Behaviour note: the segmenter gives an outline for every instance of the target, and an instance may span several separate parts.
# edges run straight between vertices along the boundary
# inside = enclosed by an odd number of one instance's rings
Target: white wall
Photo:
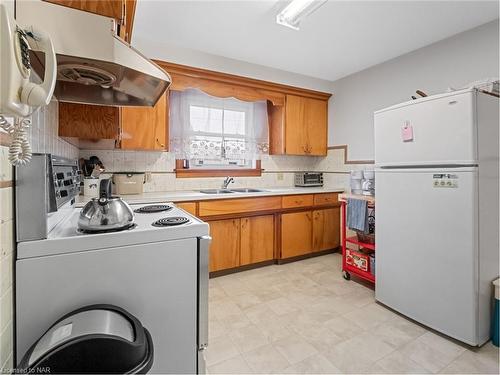
[[[330,92],[331,88],[331,81],[324,80],[251,63],[211,54],[195,50],[185,48],[170,44],[158,45],[157,41],[153,41],[143,38],[137,37],[133,37],[131,44],[149,58],[155,59],[221,72],[274,82],[300,87],[326,92]]]
[[[499,77],[499,24],[497,20],[412,52],[333,82],[333,95],[329,115],[329,145],[348,144],[349,160],[359,160],[374,159],[373,136],[373,111],[411,99],[411,95],[415,95],[415,90],[419,89],[429,94],[444,92],[449,87],[457,88],[471,82],[487,78]]]

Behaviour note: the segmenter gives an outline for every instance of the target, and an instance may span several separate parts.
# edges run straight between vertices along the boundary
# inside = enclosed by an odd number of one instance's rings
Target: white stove
[[[46,239],[31,241],[20,242],[18,246],[18,259],[28,258],[112,247],[152,242],[173,240],[177,239],[199,237],[208,235],[208,224],[203,222],[171,203],[166,202],[159,204],[150,204],[130,205],[134,212],[134,225],[130,228],[122,230],[99,233],[84,233],[77,228],[80,209],[74,209],[57,225],[49,232]],[[166,219],[171,221],[175,218],[182,218],[188,222],[166,226],[154,225],[155,222]],[[165,207],[165,211],[141,212],[151,207],[156,208],[161,205]]]
[[[30,167],[16,172],[17,257],[16,262],[16,355],[18,365],[28,350],[54,322],[68,313],[88,305],[107,304],[121,307],[136,317],[152,336],[155,361],[149,373],[205,373],[204,350],[208,344],[208,266],[209,226],[171,203],[132,205],[134,212],[134,225],[124,230],[101,233],[85,233],[78,230],[78,218],[81,210],[74,207],[77,183],[74,178],[76,162],[39,154],[34,156]]]

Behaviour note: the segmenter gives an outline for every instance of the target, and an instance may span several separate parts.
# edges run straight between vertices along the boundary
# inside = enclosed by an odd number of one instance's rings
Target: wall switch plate
[[[277,173],[277,179],[278,181],[282,181],[284,178],[284,177],[283,173]]]

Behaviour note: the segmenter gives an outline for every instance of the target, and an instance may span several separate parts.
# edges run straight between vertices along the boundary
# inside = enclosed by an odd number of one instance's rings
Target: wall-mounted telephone
[[[57,75],[57,67],[56,58],[52,43],[48,35],[32,26],[21,28],[10,15],[5,5],[0,3],[0,57],[1,61],[0,68],[0,127],[10,133],[14,139],[9,150],[9,159],[13,165],[21,165],[27,163],[31,158],[31,150],[26,135],[26,129],[31,122],[26,117],[32,114],[38,107],[49,104],[54,91]],[[31,67],[29,55],[30,47],[45,53],[45,65],[44,80],[40,85],[30,82]],[[9,122],[5,116],[14,117],[14,122]]]

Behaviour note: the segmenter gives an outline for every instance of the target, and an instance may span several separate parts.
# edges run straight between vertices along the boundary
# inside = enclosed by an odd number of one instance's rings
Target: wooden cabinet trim
[[[176,165],[175,172],[177,178],[194,178],[217,177],[224,177],[228,176],[239,177],[260,177],[262,174],[261,161],[257,159],[256,163],[255,168],[243,168],[229,169],[225,168],[217,169],[193,168],[187,169],[183,168],[184,160],[180,159],[176,159]]]
[[[123,23],[125,22],[124,8],[124,4],[125,0],[54,0],[43,0],[45,1],[54,4],[71,8],[104,16],[113,18],[117,20],[118,22]]]
[[[173,78],[172,89],[175,90],[177,85],[175,77],[180,77],[176,80],[181,80],[181,76],[189,78],[191,84],[195,84],[200,80],[210,80],[208,81],[223,83],[262,90],[263,93],[279,93],[280,95],[287,94],[293,94],[316,99],[328,100],[333,94],[296,87],[272,82],[255,79],[226,73],[219,72],[177,64],[159,60],[153,60],[159,65],[171,74]],[[179,83],[181,91],[185,87],[184,83]],[[261,100],[267,99],[264,95]],[[278,103],[273,102],[276,106]]]

